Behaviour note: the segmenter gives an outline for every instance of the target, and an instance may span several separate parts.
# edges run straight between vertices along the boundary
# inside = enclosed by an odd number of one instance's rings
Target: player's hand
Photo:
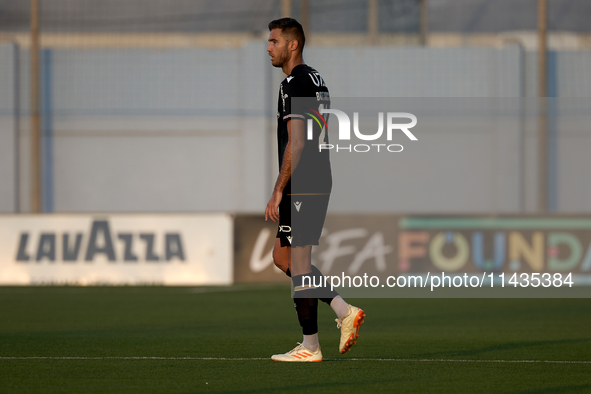
[[[274,222],[279,221],[279,215],[278,210],[280,203],[282,199],[282,192],[274,191],[267,205],[265,212],[265,221],[270,219]]]

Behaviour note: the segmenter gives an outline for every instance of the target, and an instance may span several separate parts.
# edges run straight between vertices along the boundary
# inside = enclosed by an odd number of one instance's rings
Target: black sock
[[[323,289],[321,298],[318,298],[323,302],[324,302],[330,306],[330,304],[335,297],[339,295],[336,291],[332,290],[331,292],[330,288],[330,284],[328,284],[328,288]],[[321,272],[316,266],[312,265],[311,267],[312,271],[312,275],[317,278],[317,283],[321,283],[319,282],[323,279],[323,275]]]
[[[312,335],[318,333],[317,317],[318,303],[318,299],[314,298],[294,298],[294,301],[298,319],[304,335]]]
[[[312,266],[312,272],[305,274],[292,276],[293,294],[293,298],[314,298],[319,299],[329,305],[334,298],[339,295],[336,291],[332,290],[329,282],[324,283],[324,278],[320,271],[314,266]]]
[[[286,273],[287,276],[291,278],[291,273],[289,268],[288,268],[285,273]]]

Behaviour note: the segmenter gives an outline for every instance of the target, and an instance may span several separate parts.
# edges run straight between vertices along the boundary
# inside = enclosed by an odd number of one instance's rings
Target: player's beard
[[[276,55],[272,60],[272,64],[273,66],[278,68],[282,68],[284,64],[288,62],[290,58],[288,48],[287,50],[287,46],[284,51]]]

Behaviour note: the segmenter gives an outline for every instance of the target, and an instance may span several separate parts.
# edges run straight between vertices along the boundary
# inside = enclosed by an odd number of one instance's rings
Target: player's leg
[[[330,289],[330,286],[321,286],[327,283],[322,280],[323,276],[318,268],[310,264],[304,266],[304,270],[310,268],[311,274],[314,278],[316,286],[321,285],[312,290],[309,296],[318,298],[330,305],[337,316],[337,327],[341,329],[341,335],[339,347],[339,352],[344,353],[349,350],[356,341],[359,335],[359,327],[363,322],[365,315],[364,311],[345,302],[341,296],[335,291]],[[303,243],[317,245],[323,228],[328,206],[330,195],[313,195],[311,196],[302,196],[299,210],[297,213],[292,210],[291,214],[293,219],[295,234],[293,234],[294,246],[301,242],[300,237],[304,238]],[[295,256],[292,248],[292,271],[295,263]]]
[[[311,265],[311,272],[314,279],[314,283],[321,284],[319,283],[326,284],[321,291],[321,294],[318,294],[320,302],[322,301],[331,307],[339,319],[343,319],[346,315],[348,313],[347,304],[342,298],[335,290],[331,290],[328,284],[328,280],[324,278],[324,276],[320,270],[314,265]]]
[[[294,301],[298,317],[303,333],[303,341],[302,345],[309,350],[315,351],[320,348],[318,337],[317,312],[318,308],[318,299],[313,292],[314,291],[313,280],[311,270],[311,245],[299,247],[291,247],[291,261],[292,279],[294,295]]]
[[[326,303],[329,304],[337,316],[337,328],[341,328],[341,335],[339,347],[340,353],[346,353],[355,344],[358,337],[360,325],[364,322],[365,312],[359,308],[349,304],[336,292],[327,287],[317,288],[311,290],[307,290],[312,297],[317,297]],[[323,276],[319,269],[311,264],[311,272],[313,283],[317,285],[321,283]]]
[[[280,238],[276,238],[276,239],[272,254],[274,265],[282,271],[288,276],[291,277],[290,267],[291,251],[289,246],[282,247]]]
[[[294,302],[299,323],[302,328],[303,336],[303,342],[287,353],[274,355],[270,358],[275,361],[299,362],[322,361],[322,355],[318,341],[317,314],[318,299],[307,297],[300,297],[298,292],[294,297]],[[299,292],[301,287],[302,275],[295,275],[291,273],[294,256],[294,248],[289,246],[292,240],[291,227],[289,220],[290,215],[285,213],[285,207],[280,206],[280,223],[273,252],[273,257],[275,265],[288,275],[292,277],[292,284],[295,290]],[[310,257],[311,247],[305,248],[295,248],[296,264],[296,271],[299,273],[304,272],[310,275]],[[290,203],[288,198],[286,205]]]
[[[295,226],[301,230],[296,234],[291,234],[291,220],[281,223],[277,234],[277,238],[273,252],[274,264],[291,277],[294,290],[294,300],[299,321],[303,331],[304,339],[303,343],[285,354],[271,356],[274,361],[322,361],[322,356],[318,342],[317,317],[318,298],[330,305],[337,315],[337,327],[341,329],[341,337],[339,351],[343,353],[349,350],[356,341],[359,335],[359,327],[363,322],[365,314],[362,310],[348,304],[335,292],[326,288],[317,288],[314,284],[319,285],[324,275],[316,267],[311,265],[311,248],[310,243],[317,244],[321,232],[328,203],[328,198],[324,201],[319,201],[315,211],[324,215],[314,214],[315,220],[306,219],[299,221],[307,226]],[[301,240],[302,232],[309,236],[308,240],[302,242],[305,246],[291,248],[292,240],[297,239],[296,244]],[[280,217],[291,219],[291,212],[285,212],[280,205]]]
[[[339,320],[343,320],[349,313],[348,305],[339,294],[335,291],[325,287],[317,294],[313,295],[328,305],[332,308]],[[275,265],[288,275],[291,278],[291,248],[287,247],[281,247],[279,239],[277,239],[273,252],[273,256]],[[324,276],[316,266],[311,264],[311,258],[310,261],[310,271],[313,284],[320,284],[325,282]],[[307,262],[301,271],[302,272],[307,272],[308,270]],[[298,253],[299,248],[293,249]],[[307,252],[304,252],[305,257]]]
[[[311,274],[312,271],[311,266],[311,251],[312,247],[309,245],[305,246],[297,247],[291,247],[291,270],[292,276],[307,274]]]
[[[311,265],[311,246],[304,248],[297,248],[293,249],[288,246],[281,246],[281,239],[277,237],[272,254],[274,263],[278,268],[291,277],[291,273],[290,269],[292,252],[297,255],[297,261],[304,264],[296,268],[296,272],[300,272],[311,273],[315,283],[319,283],[322,279],[322,275],[316,267]],[[301,297],[294,299],[296,306],[296,310],[301,309],[298,313],[298,318],[302,327],[305,331],[309,331],[308,320],[315,326],[314,319],[310,319],[312,314],[317,314],[317,301],[300,301]],[[331,305],[336,312],[336,306],[340,307],[341,315],[337,315],[343,319],[348,312],[347,305],[335,291],[336,296],[321,298],[320,299],[330,305]],[[318,345],[317,333],[310,335],[304,334],[304,345],[311,349],[316,349]],[[307,308],[304,304],[310,304]]]

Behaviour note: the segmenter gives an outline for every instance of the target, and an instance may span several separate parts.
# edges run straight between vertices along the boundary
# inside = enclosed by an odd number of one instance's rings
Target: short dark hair
[[[298,49],[302,52],[305,44],[305,36],[302,25],[296,20],[292,18],[282,18],[271,21],[268,25],[269,31],[276,29],[280,29],[283,35],[287,37],[290,40],[294,40],[298,41]]]

